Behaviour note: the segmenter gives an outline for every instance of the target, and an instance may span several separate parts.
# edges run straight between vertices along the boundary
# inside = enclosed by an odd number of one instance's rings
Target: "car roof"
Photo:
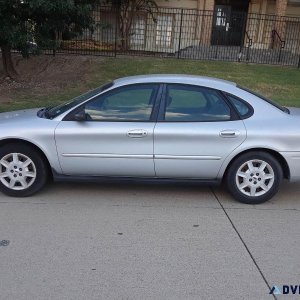
[[[150,74],[148,75],[144,75],[132,76],[121,78],[114,80],[114,85],[119,86],[131,84],[144,83],[176,83],[196,85],[205,86],[215,88],[221,88],[225,86],[229,87],[236,86],[236,83],[229,81],[224,80],[211,77],[191,75],[181,74]]]

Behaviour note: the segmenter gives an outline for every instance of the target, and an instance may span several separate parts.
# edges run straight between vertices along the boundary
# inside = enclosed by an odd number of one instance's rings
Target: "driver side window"
[[[84,107],[84,111],[88,121],[110,121],[114,122],[123,121],[149,121],[150,119],[155,99],[157,94],[158,86],[154,84],[143,84],[139,85],[135,85],[118,88],[108,92],[87,103]]]

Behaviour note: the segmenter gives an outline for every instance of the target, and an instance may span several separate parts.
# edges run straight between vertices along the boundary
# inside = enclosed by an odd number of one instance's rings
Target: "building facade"
[[[156,0],[159,9],[151,11],[140,11],[134,14],[130,30],[125,37],[126,41],[126,51],[143,54],[158,54],[198,59],[249,60],[249,55],[253,57],[253,61],[264,63],[273,63],[280,62],[284,57],[287,64],[298,64],[300,52],[300,0]],[[124,35],[120,36],[120,26],[118,16],[111,9],[106,7],[98,10],[95,14],[96,23],[102,24],[93,33],[90,39],[104,44],[119,51],[125,50],[120,46],[124,40]]]
[[[236,46],[247,45],[247,40],[251,40],[253,48],[269,48],[272,44],[274,38],[277,45],[281,41],[287,41],[286,49],[296,49],[297,43],[299,39],[300,29],[300,0],[189,0],[156,0],[161,12],[157,14],[155,23],[151,16],[144,14],[137,16],[132,28],[131,43],[133,49],[140,49],[142,45],[146,51],[176,51],[190,46],[206,44],[213,45]]]

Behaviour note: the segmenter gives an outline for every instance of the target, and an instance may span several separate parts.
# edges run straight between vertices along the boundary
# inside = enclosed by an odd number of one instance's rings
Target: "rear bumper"
[[[298,151],[296,152],[280,152],[280,153],[285,159],[288,165],[290,172],[290,176],[289,180],[292,182],[295,182],[300,181],[300,152]]]

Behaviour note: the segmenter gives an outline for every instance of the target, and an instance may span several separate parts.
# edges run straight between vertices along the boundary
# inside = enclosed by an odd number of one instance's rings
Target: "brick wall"
[[[205,3],[205,10],[214,10],[214,8],[215,0],[206,0]]]
[[[202,37],[202,41],[201,42],[205,44],[210,44],[212,31],[212,26],[213,20],[212,16],[207,16],[204,21],[204,25]],[[215,0],[206,0],[205,3],[205,10],[212,11],[214,10]]]
[[[279,16],[285,16],[286,14],[288,0],[277,0],[276,3],[276,9],[275,14]]]
[[[278,19],[275,24],[275,29],[278,33],[281,38],[282,39],[284,40],[285,39],[286,23],[282,21],[281,17],[286,15],[287,5],[288,0],[276,0],[276,4],[275,13],[278,17]],[[277,39],[277,43],[279,42]]]

